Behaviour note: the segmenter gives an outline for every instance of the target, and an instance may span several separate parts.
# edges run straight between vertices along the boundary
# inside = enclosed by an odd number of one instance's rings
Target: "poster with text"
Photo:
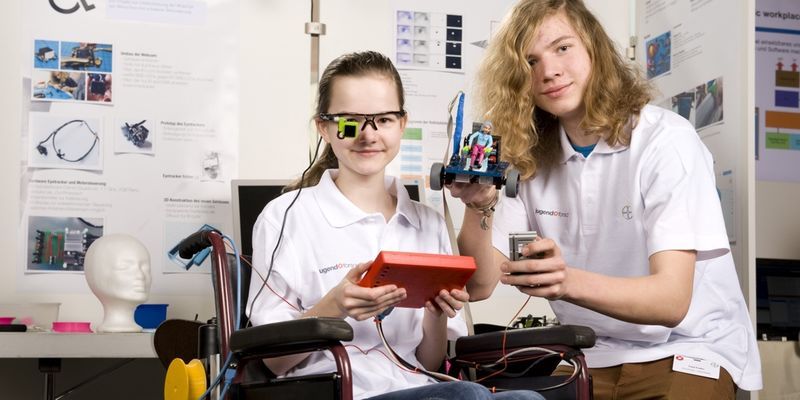
[[[409,119],[399,155],[389,167],[390,173],[400,176],[407,181],[424,182],[427,189],[424,198],[427,203],[442,212],[444,191],[430,191],[430,173],[432,164],[447,159],[452,147],[452,131],[448,132],[448,118],[456,116],[455,108],[449,113],[449,106],[459,92],[465,92],[465,103],[462,135],[470,135],[473,123],[480,123],[481,116],[472,90],[476,73],[488,42],[505,14],[515,2],[511,1],[484,3],[404,1],[392,1],[393,11],[389,17],[394,28],[393,39],[393,60],[399,69],[406,93],[406,107],[409,112]],[[456,229],[460,227],[463,214],[463,203],[450,197],[448,201]]]
[[[755,17],[756,31],[755,35],[756,71],[755,84],[756,96],[755,100],[756,108],[756,180],[800,183],[800,71],[798,67],[800,58],[800,2],[789,0],[757,0]]]
[[[210,289],[208,262],[187,270],[166,256],[179,240],[207,224],[226,232],[231,230],[230,179],[238,175],[238,54],[237,41],[238,2],[230,0],[210,2],[194,0],[98,0],[90,2],[25,1],[22,6],[24,59],[22,71],[25,120],[22,131],[21,203],[18,238],[21,258],[17,276],[17,290],[56,293],[89,293],[82,272],[86,250],[100,237],[117,232],[130,235],[142,242],[150,253],[153,293],[184,295],[208,293]]]
[[[753,110],[747,110],[746,80],[743,79],[747,54],[745,46],[731,46],[730,43],[745,43],[747,35],[744,29],[747,16],[741,8],[732,6],[724,0],[681,1],[661,0],[636,0],[636,33],[639,40],[636,57],[657,92],[654,104],[671,110],[685,118],[695,127],[699,136],[712,154],[717,186],[733,256],[743,272],[748,264],[743,260],[744,249],[736,246],[737,239],[746,234],[740,217],[746,214],[747,202],[742,200],[747,187],[747,162],[741,159],[747,147],[748,127]]]

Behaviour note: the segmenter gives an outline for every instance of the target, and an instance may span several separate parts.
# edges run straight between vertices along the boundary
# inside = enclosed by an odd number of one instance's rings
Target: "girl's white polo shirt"
[[[410,199],[400,180],[390,177],[385,178],[386,189],[397,196],[396,214],[387,222],[381,213],[365,213],[352,204],[338,189],[333,181],[338,171],[330,170],[324,173],[318,185],[303,189],[289,213],[280,246],[276,255],[269,283],[273,289],[300,310],[310,309],[357,264],[373,260],[381,250],[451,254],[452,250],[444,221],[436,211]],[[427,376],[402,370],[387,359],[372,319],[361,321],[345,318],[354,329],[354,340],[345,344],[349,355],[353,374],[353,390],[356,398],[364,398],[392,391],[419,386],[433,382]],[[253,265],[261,275],[265,275],[286,208],[295,196],[294,190],[277,198],[266,206],[255,224],[253,238]],[[396,308],[383,321],[384,332],[393,349],[405,360],[418,365],[414,352],[422,339],[423,309]],[[252,308],[252,321],[256,325],[299,318],[300,314],[265,287]],[[335,364],[328,352],[315,352],[286,375],[295,376],[335,371]],[[448,337],[454,339],[467,333],[465,321],[460,315],[448,321]],[[255,273],[251,281],[249,305],[262,283]]]
[[[560,132],[562,155],[558,165],[521,184],[518,198],[503,198],[495,215],[493,230],[493,244],[501,252],[508,255],[508,232],[536,230],[540,235],[556,240],[568,265],[606,275],[624,277],[649,275],[649,256],[663,250],[697,250],[697,256],[692,303],[684,320],[675,328],[627,323],[563,301],[555,301],[550,303],[561,323],[591,326],[598,336],[596,347],[585,350],[589,367],[604,367],[629,362],[644,362],[681,354],[716,361],[729,372],[738,386],[748,391],[761,388],[760,360],[752,327],[729,249],[728,240],[715,183],[712,157],[690,123],[675,113],[653,106],[646,106],[632,135],[630,146],[610,146],[602,139],[587,158],[573,150],[563,128]]]

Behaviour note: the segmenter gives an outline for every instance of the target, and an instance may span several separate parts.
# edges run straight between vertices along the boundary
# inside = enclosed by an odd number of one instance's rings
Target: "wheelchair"
[[[211,246],[212,277],[217,317],[207,325],[196,321],[168,320],[157,328],[154,338],[155,349],[165,368],[175,357],[187,362],[193,359],[212,359],[215,353],[222,361],[222,369],[231,371],[225,384],[229,387],[223,400],[271,399],[352,399],[352,373],[348,356],[342,343],[353,339],[353,330],[344,320],[337,318],[306,318],[256,326],[236,326],[237,321],[247,321],[236,316],[235,282],[239,281],[242,288],[249,288],[250,268],[236,268],[236,260],[226,252],[222,234],[214,230],[200,230],[184,239],[179,245],[182,258],[188,258]],[[592,399],[591,381],[583,354],[580,349],[594,346],[595,334],[589,327],[563,325],[509,330],[504,327],[490,327],[487,332],[460,338],[454,343],[454,356],[448,358],[449,376],[476,381],[496,390],[511,389],[535,389],[549,400],[574,399]],[[329,351],[335,360],[336,370],[326,374],[286,378],[278,378],[265,367],[262,359],[314,351]],[[574,366],[573,375],[549,376],[562,360]],[[243,290],[238,304],[246,304],[247,292]]]

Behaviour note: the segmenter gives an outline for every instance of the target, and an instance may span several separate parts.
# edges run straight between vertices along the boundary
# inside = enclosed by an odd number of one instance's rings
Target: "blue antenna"
[[[463,125],[464,94],[462,91],[459,95],[458,102],[456,118],[456,122],[453,134],[453,149],[452,154],[453,156],[460,155],[461,140],[461,136]]]

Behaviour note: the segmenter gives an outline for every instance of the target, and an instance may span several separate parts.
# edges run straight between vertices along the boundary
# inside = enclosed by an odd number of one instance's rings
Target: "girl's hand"
[[[343,317],[348,316],[356,320],[361,321],[375,316],[387,308],[396,304],[406,298],[406,290],[395,285],[388,285],[372,288],[367,288],[356,285],[362,276],[369,268],[371,262],[362,263],[351,269],[338,285],[325,296],[336,304]]]
[[[438,317],[444,314],[451,318],[455,317],[458,311],[462,309],[465,303],[469,301],[469,295],[464,289],[453,289],[449,291],[442,289],[432,303],[430,300],[426,302],[425,307],[426,311]]]

